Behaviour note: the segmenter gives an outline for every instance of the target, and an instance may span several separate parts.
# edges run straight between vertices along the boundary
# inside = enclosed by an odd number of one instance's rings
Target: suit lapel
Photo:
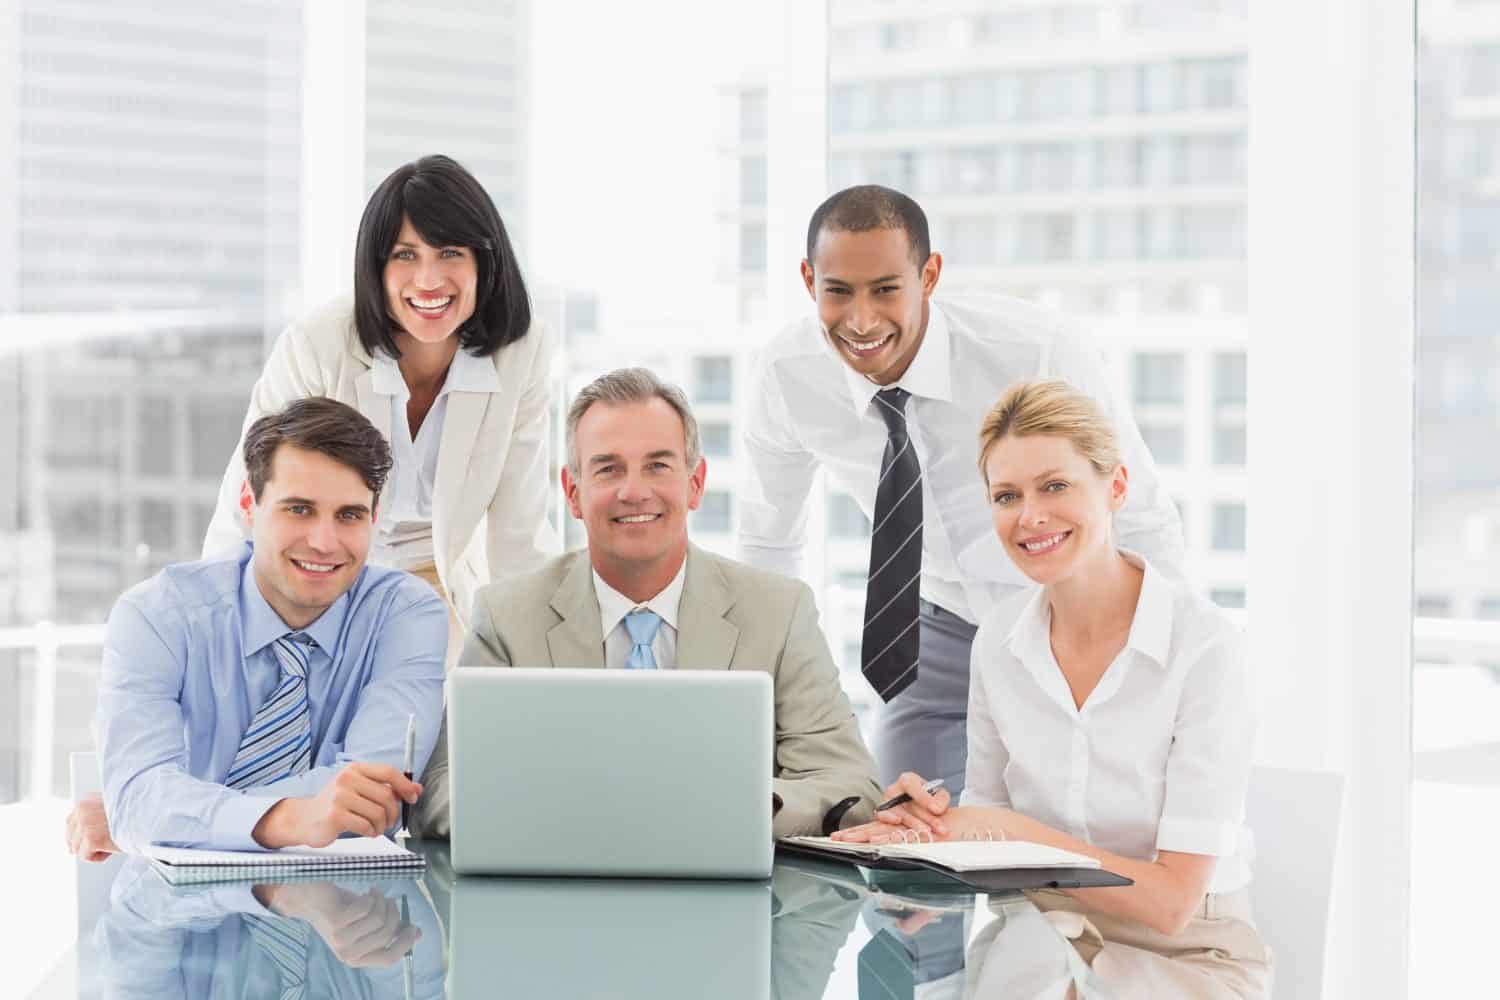
[[[355,379],[356,402],[357,408],[381,433],[387,442],[391,441],[392,412],[390,399],[377,393],[373,387],[373,369],[367,366]]]
[[[563,619],[546,634],[553,667],[604,667],[602,620],[594,587],[589,557],[586,549],[573,554],[573,565],[550,600],[551,606]]]
[[[463,487],[470,464],[474,459],[477,436],[490,395],[482,392],[452,391],[448,395],[434,484],[433,507],[447,515],[433,517],[435,550],[445,555],[448,561],[455,559],[460,553],[447,551],[455,538],[460,548],[467,543],[472,525],[478,519],[468,517],[459,511],[468,494]],[[487,502],[487,497],[474,500]]]
[[[736,598],[715,558],[694,546],[689,546],[687,568],[678,616],[677,666],[684,669],[728,669],[732,661],[740,630],[724,617],[734,605]]]

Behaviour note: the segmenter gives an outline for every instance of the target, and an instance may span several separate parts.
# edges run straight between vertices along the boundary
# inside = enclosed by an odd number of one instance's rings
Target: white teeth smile
[[[1070,532],[1064,532],[1036,542],[1023,542],[1021,546],[1029,552],[1036,553],[1045,551],[1054,548],[1067,538]]]
[[[294,564],[305,571],[317,573],[327,573],[331,572],[336,568],[334,564],[319,564],[304,562],[299,560],[293,559]]]
[[[632,524],[649,522],[656,519],[661,515],[655,514],[643,514],[639,515],[624,516],[614,519],[620,523]]]
[[[839,337],[850,350],[857,355],[865,355],[874,353],[884,346],[894,334],[890,334],[876,341],[864,343],[855,341],[842,336]]]
[[[419,311],[428,312],[439,312],[446,308],[453,300],[453,295],[439,298],[412,298],[408,299],[411,305]]]

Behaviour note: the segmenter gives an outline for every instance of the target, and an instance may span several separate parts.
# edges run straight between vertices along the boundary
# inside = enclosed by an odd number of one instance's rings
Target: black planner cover
[[[775,845],[778,852],[791,857],[806,857],[879,871],[918,871],[934,873],[959,883],[974,891],[989,893],[1011,892],[1030,889],[1063,889],[1128,886],[1134,882],[1128,878],[1099,868],[1013,868],[959,872],[918,859],[863,858],[806,844],[781,840]]]

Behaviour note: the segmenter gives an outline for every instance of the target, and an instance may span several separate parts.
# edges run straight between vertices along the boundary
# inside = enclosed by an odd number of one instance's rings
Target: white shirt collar
[[[594,585],[601,616],[602,636],[605,640],[629,613],[639,608],[646,608],[658,614],[665,624],[676,630],[678,626],[679,605],[684,587],[687,561],[684,557],[683,564],[671,582],[659,593],[644,603],[638,604],[616,590],[603,580],[596,569],[592,572]]]
[[[1120,553],[1133,565],[1143,570],[1143,580],[1126,645],[1162,669],[1166,670],[1173,624],[1174,601],[1171,584],[1139,554],[1121,548]],[[1046,663],[1050,652],[1050,604],[1046,598],[1045,588],[1037,587],[1017,618],[1005,641],[1011,652],[1025,664]]]
[[[941,308],[929,300],[927,328],[916,355],[905,373],[893,384],[908,391],[912,396],[945,401],[953,400],[949,323]],[[825,333],[820,333],[827,349],[837,355],[856,413],[863,415],[868,410],[876,393],[887,386],[877,385],[849,368]]]
[[[477,357],[462,348],[455,354],[439,393],[439,397],[453,391],[483,392],[487,393],[500,391],[499,379],[492,358]],[[377,393],[404,401],[410,399],[410,391],[401,374],[397,360],[383,351],[377,351],[372,360],[371,387]]]

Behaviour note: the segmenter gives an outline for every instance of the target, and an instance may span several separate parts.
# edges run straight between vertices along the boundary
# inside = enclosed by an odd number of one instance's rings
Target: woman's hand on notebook
[[[952,812],[949,793],[943,788],[928,793],[924,778],[912,772],[906,772],[884,791],[885,800],[901,798],[906,800],[877,813],[875,822],[833,833],[834,839],[858,842],[881,843],[902,839],[903,833],[908,840],[914,834],[926,839],[947,839],[951,833],[950,822]]]

